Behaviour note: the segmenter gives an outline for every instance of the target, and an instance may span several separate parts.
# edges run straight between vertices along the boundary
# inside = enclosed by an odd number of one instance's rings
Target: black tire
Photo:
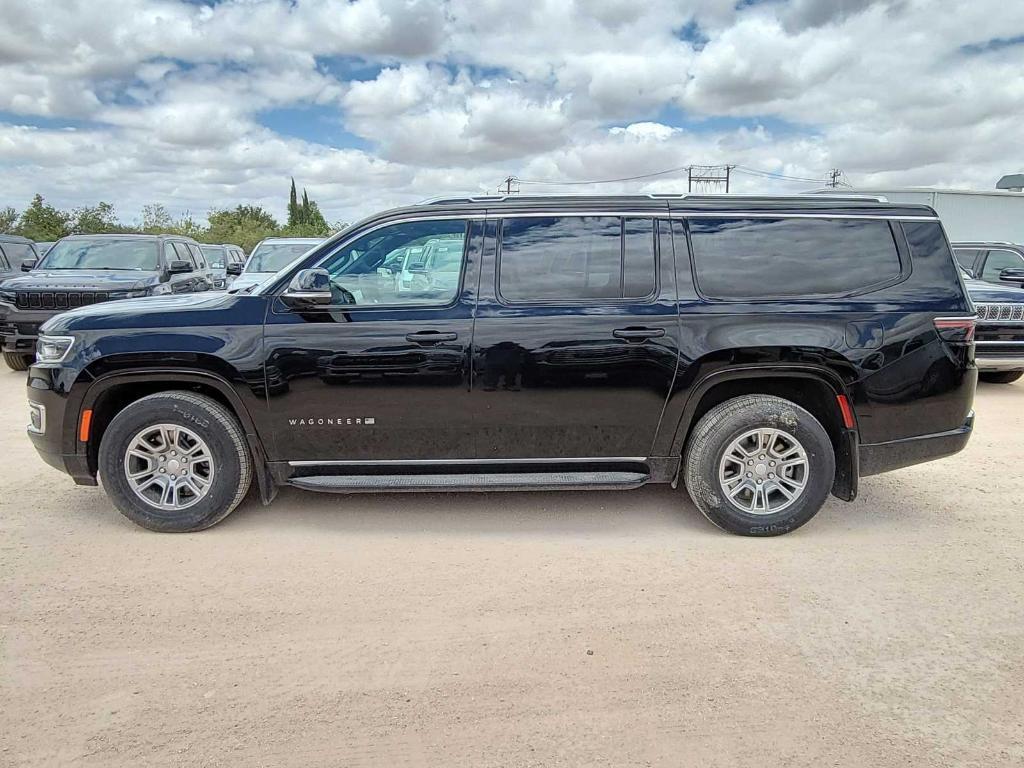
[[[1024,371],[989,371],[985,372],[979,372],[979,379],[984,382],[999,384],[1005,384],[1012,383],[1020,379],[1024,375]]]
[[[27,371],[34,359],[34,356],[20,353],[3,352],[4,363],[13,371]]]
[[[230,514],[246,495],[252,476],[252,459],[241,427],[232,413],[217,401],[203,395],[181,391],[170,391],[147,396],[132,403],[118,413],[106,429],[99,450],[99,474],[104,490],[123,515],[144,528],[161,532],[182,532],[197,531],[213,526]],[[190,430],[207,444],[215,469],[209,489],[205,495],[184,509],[165,510],[146,501],[134,491],[126,474],[125,456],[129,445],[140,431],[157,424],[171,424]]]
[[[765,395],[745,395],[721,403],[705,414],[691,434],[685,451],[683,468],[685,485],[695,505],[712,523],[729,532],[747,536],[774,536],[790,532],[810,520],[825,503],[834,481],[835,469],[834,451],[827,432],[813,415],[794,403],[778,397]],[[720,479],[719,470],[728,446],[747,432],[762,427],[778,430],[802,444],[807,460],[803,489],[789,505],[775,513],[755,514],[744,509],[729,498]],[[760,463],[752,470],[766,472],[767,467]],[[781,491],[773,491],[772,495],[777,498]]]

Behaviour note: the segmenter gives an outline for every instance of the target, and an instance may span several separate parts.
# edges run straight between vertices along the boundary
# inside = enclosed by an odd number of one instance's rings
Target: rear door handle
[[[427,331],[408,333],[405,338],[410,342],[422,344],[431,344],[441,342],[453,341],[457,339],[457,333],[451,332]]]
[[[661,328],[632,328],[615,329],[612,334],[616,338],[623,339],[629,341],[636,341],[665,336],[665,330]]]

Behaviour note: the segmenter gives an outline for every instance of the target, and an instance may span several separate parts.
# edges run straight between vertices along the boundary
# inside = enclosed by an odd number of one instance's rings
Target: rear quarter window
[[[840,296],[858,293],[900,279],[902,268],[892,229],[886,220],[795,218],[710,218],[689,220],[691,243],[698,287],[707,297],[727,299],[776,299],[807,296]]]

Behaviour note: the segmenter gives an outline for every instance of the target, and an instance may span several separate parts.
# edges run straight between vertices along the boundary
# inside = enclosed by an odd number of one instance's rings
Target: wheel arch
[[[706,413],[721,402],[746,394],[770,394],[787,399],[808,410],[824,427],[832,442],[836,460],[836,474],[831,493],[846,502],[856,499],[859,473],[858,460],[858,433],[854,414],[854,428],[844,426],[843,415],[837,398],[843,395],[852,406],[844,381],[836,371],[823,366],[774,364],[766,366],[737,366],[713,372],[702,378],[692,387],[674,431],[671,447],[672,456],[682,456],[693,429]]]
[[[98,456],[104,432],[115,415],[126,405],[148,395],[166,391],[183,390],[204,394],[227,408],[240,422],[252,455],[257,484],[263,503],[269,503],[276,494],[276,487],[268,468],[268,458],[263,439],[248,408],[228,379],[218,373],[209,370],[162,367],[137,367],[104,373],[91,382],[83,395],[76,425],[84,411],[92,411],[89,436],[86,446],[86,453],[89,470],[95,474],[98,467]]]

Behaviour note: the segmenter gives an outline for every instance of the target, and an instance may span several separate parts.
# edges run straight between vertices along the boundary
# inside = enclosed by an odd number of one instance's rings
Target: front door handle
[[[427,331],[408,333],[405,338],[410,342],[422,344],[432,344],[440,342],[445,342],[457,340],[457,333],[451,332]]]
[[[616,338],[623,339],[629,341],[639,341],[647,339],[661,337],[665,335],[665,330],[662,328],[647,328],[629,327],[631,328],[615,329],[612,334]]]

